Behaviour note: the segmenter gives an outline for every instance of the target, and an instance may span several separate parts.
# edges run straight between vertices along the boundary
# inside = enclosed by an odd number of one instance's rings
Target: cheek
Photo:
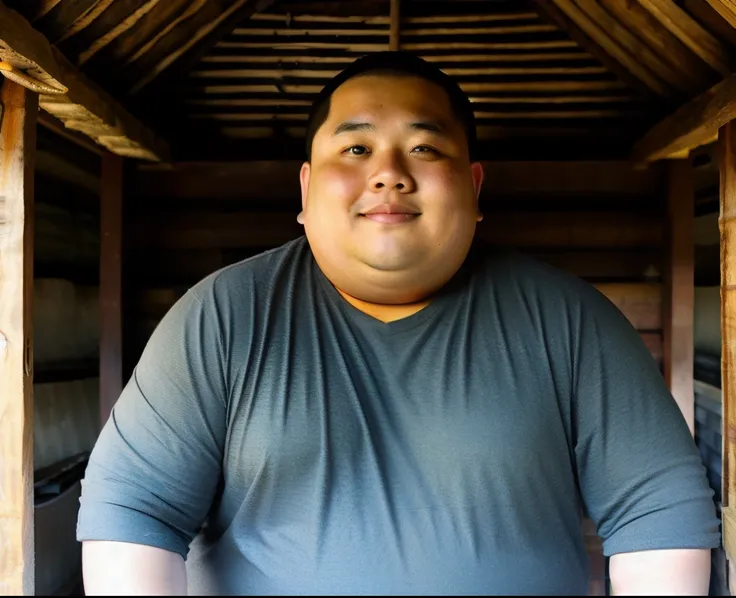
[[[342,204],[349,206],[362,195],[365,185],[365,177],[359,169],[340,165],[324,165],[319,169],[319,174],[311,185],[310,194],[314,194],[313,200],[318,205],[329,205]]]
[[[467,209],[475,211],[475,197],[472,185],[472,180],[467,176],[450,167],[440,167],[438,168],[428,168],[421,176],[420,187],[422,197],[434,206],[438,214],[462,212]]]

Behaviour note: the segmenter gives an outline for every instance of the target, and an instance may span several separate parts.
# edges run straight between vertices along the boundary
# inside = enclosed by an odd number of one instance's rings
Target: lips
[[[398,204],[384,203],[373,207],[361,214],[361,216],[378,223],[389,224],[399,224],[409,222],[414,220],[420,216],[420,212],[408,206]]]

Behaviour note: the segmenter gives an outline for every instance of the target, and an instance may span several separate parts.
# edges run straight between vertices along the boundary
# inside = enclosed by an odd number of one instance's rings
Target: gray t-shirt
[[[357,310],[344,300],[319,270],[304,237],[277,249],[223,269],[197,284],[169,311],[155,331],[95,447],[85,476],[78,526],[78,540],[113,540],[157,546],[186,556],[191,592],[218,594],[583,594],[587,591],[588,561],[580,526],[583,512],[595,521],[607,554],[652,549],[717,547],[720,539],[712,496],[697,449],[651,355],[623,315],[591,285],[526,257],[495,249],[474,250],[457,276],[420,313],[385,324]]]

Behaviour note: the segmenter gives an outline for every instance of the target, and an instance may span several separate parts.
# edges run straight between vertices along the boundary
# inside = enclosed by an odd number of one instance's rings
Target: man
[[[327,86],[315,103],[308,129],[308,159],[301,171],[304,238],[217,272],[195,286],[172,308],[155,331],[94,450],[84,482],[78,529],[87,593],[176,593],[191,592],[226,594],[585,594],[589,570],[580,525],[583,513],[594,519],[610,560],[615,593],[708,593],[709,549],[719,544],[718,521],[697,449],[653,359],[625,318],[593,286],[512,252],[473,244],[483,172],[475,158],[475,127],[470,102],[448,77],[424,61],[401,53],[381,53],[359,59]]]

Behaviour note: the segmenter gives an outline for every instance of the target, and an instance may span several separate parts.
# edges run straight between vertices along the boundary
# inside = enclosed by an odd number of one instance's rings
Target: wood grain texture
[[[637,0],[641,5],[656,18],[673,34],[714,69],[724,75],[730,74],[729,59],[727,49],[718,40],[693,19],[675,2],[671,0]]]
[[[720,128],[718,140],[720,180],[720,211],[719,218],[721,282],[721,340],[722,344],[721,367],[722,409],[723,431],[722,478],[723,529],[724,543],[730,561],[736,560],[736,515],[733,510],[736,503],[736,412],[736,127],[732,121]]]
[[[736,117],[736,75],[735,73],[680,108],[653,127],[633,148],[632,159],[639,161],[651,161],[674,156],[679,153],[688,151],[711,142],[717,137],[719,129]]]
[[[666,252],[667,256],[665,272],[663,344],[664,350],[664,373],[665,379],[691,431],[694,435],[695,412],[693,379],[694,347],[694,199],[692,166],[689,160],[673,160],[668,163],[667,190],[667,216],[666,231],[667,245]]]
[[[14,83],[7,81],[0,85],[0,102],[3,112],[0,124],[0,595],[33,595],[34,591],[33,406],[33,216],[34,212],[33,183],[37,96]]]
[[[612,72],[635,89],[643,91],[654,97],[669,97],[673,92],[658,76],[643,65],[636,56],[633,56],[584,12],[578,5],[570,0],[535,0],[535,4],[541,14],[545,15],[559,27],[567,31],[570,36],[579,46],[599,60]]]
[[[101,425],[105,424],[115,403],[123,389],[122,372],[122,251],[123,225],[123,158],[106,152],[102,158],[100,210],[100,276],[99,299],[100,323],[100,409]]]
[[[66,127],[83,133],[104,147],[117,154],[155,161],[168,158],[169,152],[167,144],[128,112],[115,99],[86,77],[74,66],[21,16],[0,2],[0,59],[4,59],[46,84],[67,89],[66,93],[59,95],[41,95],[40,106],[64,123]]]

